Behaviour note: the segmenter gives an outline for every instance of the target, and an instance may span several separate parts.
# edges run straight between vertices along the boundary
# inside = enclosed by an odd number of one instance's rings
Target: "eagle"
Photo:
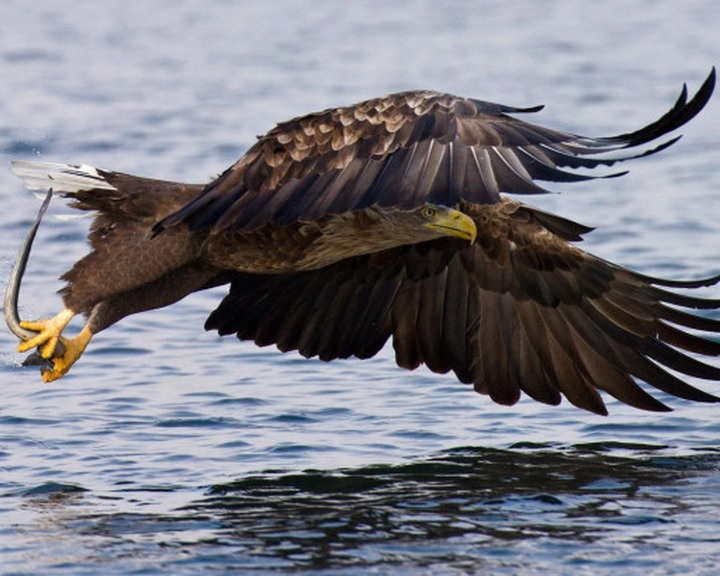
[[[88,166],[16,161],[11,166],[29,189],[44,189],[70,199],[71,207],[95,213],[88,235],[90,251],[64,274],[63,309],[53,318],[20,322],[15,307],[22,269],[9,284],[5,318],[20,340],[19,352],[38,351],[43,381],[53,381],[65,375],[84,352],[94,335],[129,315],[173,304],[193,292],[227,284],[230,290],[206,320],[205,329],[325,360],[373,357],[391,338],[398,366],[412,370],[423,364],[436,373],[454,372],[457,379],[504,406],[516,403],[523,393],[540,402],[555,406],[564,398],[577,407],[599,414],[608,414],[601,391],[630,406],[653,411],[671,410],[640,382],[679,398],[708,403],[720,399],[687,383],[687,378],[720,381],[720,368],[697,357],[720,355],[720,322],[707,312],[720,309],[720,299],[700,298],[686,290],[718,284],[720,276],[689,281],[667,280],[635,272],[590,254],[576,245],[592,228],[522,203],[516,196],[547,192],[538,182],[573,182],[624,175],[625,171],[589,175],[589,169],[610,166],[664,150],[680,137],[666,136],[693,118],[708,103],[715,85],[715,68],[691,98],[685,85],[671,110],[641,129],[608,137],[587,137],[530,123],[516,116],[539,111],[543,106],[521,108],[431,91],[407,91],[302,116],[276,125],[225,171],[208,184],[189,184],[147,178]],[[75,315],[86,317],[80,332],[71,338],[62,333]],[[23,269],[32,242],[30,236],[16,264]]]

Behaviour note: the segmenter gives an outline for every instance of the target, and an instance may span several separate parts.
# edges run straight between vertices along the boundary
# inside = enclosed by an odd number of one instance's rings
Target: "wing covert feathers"
[[[547,192],[537,181],[564,182],[614,176],[620,173],[595,176],[575,170],[607,166],[660,151],[678,140],[673,138],[637,152],[623,153],[627,149],[647,145],[682,126],[696,115],[708,101],[715,85],[715,69],[690,100],[685,85],[673,107],[662,117],[638,130],[609,137],[592,138],[539,126],[518,119],[509,114],[535,111],[540,108],[522,109],[430,91],[405,92],[304,116],[277,125],[248,150],[243,158],[207,186],[202,194],[160,224],[159,229],[183,222],[194,228],[209,228],[213,230],[252,230],[270,222],[283,226],[299,221],[312,221],[324,215],[360,210],[373,205],[411,210],[426,202],[453,206],[462,201],[479,204],[499,203],[500,194],[534,194]]]

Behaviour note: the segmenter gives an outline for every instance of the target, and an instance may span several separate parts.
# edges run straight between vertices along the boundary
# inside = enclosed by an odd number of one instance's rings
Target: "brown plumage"
[[[673,108],[657,121],[637,131],[606,138],[587,138],[526,123],[508,114],[534,111],[425,91],[401,93],[302,117],[278,125],[264,136],[235,164],[207,186],[176,184],[83,167],[16,163],[15,169],[31,188],[52,187],[74,199],[74,206],[99,212],[89,234],[93,251],[65,274],[64,311],[51,321],[23,324],[40,335],[21,344],[22,351],[36,347],[55,364],[43,374],[47,380],[62,376],[83,351],[92,335],[129,314],[171,303],[194,291],[230,282],[230,292],[210,316],[205,328],[323,359],[374,356],[391,337],[399,365],[411,369],[425,363],[434,372],[454,372],[459,379],[504,405],[516,402],[523,391],[540,402],[557,405],[564,395],[572,404],[597,413],[607,412],[598,389],[634,406],[650,410],[668,409],[635,382],[636,378],[670,394],[697,401],[718,401],[665,369],[700,379],[720,380],[720,369],[685,354],[720,355],[720,342],[684,331],[720,332],[720,322],[682,309],[720,309],[720,300],[702,299],[668,290],[713,285],[720,277],[693,282],[666,281],[637,274],[595,257],[572,245],[591,229],[502,196],[545,192],[536,181],[577,181],[592,177],[572,170],[605,166],[665,149],[675,138],[635,154],[606,154],[652,142],[693,118],[709,99],[716,81],[714,71],[690,101],[685,87]],[[78,312],[89,316],[84,335],[77,341],[60,338],[73,352],[66,356],[55,353],[55,341],[71,316]]]

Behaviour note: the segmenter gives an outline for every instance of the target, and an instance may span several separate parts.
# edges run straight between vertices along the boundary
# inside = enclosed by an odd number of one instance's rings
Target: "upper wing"
[[[458,378],[503,404],[513,404],[523,391],[539,401],[557,405],[563,394],[572,404],[599,413],[607,413],[598,388],[635,407],[653,410],[668,409],[635,383],[633,376],[675,396],[698,401],[719,400],[687,384],[666,369],[697,378],[720,381],[720,368],[702,363],[682,351],[711,356],[720,355],[720,343],[685,330],[720,333],[720,321],[688,313],[682,309],[719,309],[720,300],[703,299],[670,291],[666,287],[693,288],[718,282],[720,277],[694,282],[669,282],[637,274],[587,254],[568,244],[586,229],[578,225],[512,202],[494,206],[469,207],[481,231],[473,246],[449,238],[352,259],[316,271],[278,276],[237,275],[227,296],[209,318],[206,327],[255,341],[258,345],[276,344],[282,351],[296,349],[302,354],[327,360],[352,356],[363,358],[375,355],[392,335],[398,365],[412,369],[423,363],[436,372],[454,371]]]
[[[158,230],[183,221],[194,227],[252,230],[269,222],[285,225],[301,220],[310,222],[322,215],[362,209],[374,204],[410,210],[426,202],[453,206],[461,201],[482,204],[498,203],[501,193],[544,193],[536,181],[572,181],[592,178],[586,174],[563,170],[596,167],[652,153],[673,143],[676,138],[636,154],[611,156],[606,153],[649,143],[692,119],[707,102],[715,86],[715,69],[690,101],[685,86],[674,106],[660,119],[636,131],[610,137],[590,138],[534,125],[507,115],[511,113],[538,111],[540,107],[523,109],[427,91],[401,93],[302,117],[280,124],[260,139],[243,158],[207,186],[201,195],[158,225]]]

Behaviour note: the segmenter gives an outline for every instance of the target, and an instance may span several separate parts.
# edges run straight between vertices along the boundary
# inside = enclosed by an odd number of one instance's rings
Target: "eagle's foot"
[[[22,353],[37,347],[38,352],[31,357],[31,364],[37,364],[41,366],[42,379],[46,382],[57,380],[66,374],[83,353],[93,334],[86,324],[76,337],[68,338],[60,335],[75,314],[71,309],[65,309],[52,318],[33,321],[20,321],[20,328],[38,333],[18,344],[18,351]]]
[[[57,346],[62,331],[74,315],[74,312],[68,309],[64,309],[54,317],[50,319],[43,319],[35,321],[20,321],[20,327],[37,333],[37,335],[21,342],[18,346],[18,351],[23,353],[37,347],[41,356],[47,359],[52,357]]]
[[[80,358],[92,337],[91,332],[86,325],[78,335],[72,338],[58,337],[63,346],[63,350],[62,354],[49,358],[48,363],[41,368],[43,382],[50,382],[59,379],[67,373],[75,362]]]

